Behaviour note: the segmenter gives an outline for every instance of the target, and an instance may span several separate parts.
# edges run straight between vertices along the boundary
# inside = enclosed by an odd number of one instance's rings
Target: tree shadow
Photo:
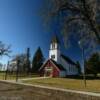
[[[75,79],[82,80],[83,78],[83,76],[82,75],[78,76],[80,75],[69,75],[65,77],[71,79]],[[86,75],[86,80],[99,80],[100,78],[99,76],[96,76],[96,77],[92,75]]]

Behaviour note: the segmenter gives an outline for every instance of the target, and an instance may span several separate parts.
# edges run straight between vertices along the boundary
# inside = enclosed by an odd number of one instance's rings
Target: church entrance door
[[[44,76],[48,77],[52,77],[53,76],[52,73],[53,75],[52,71],[52,67],[45,67],[45,71]]]

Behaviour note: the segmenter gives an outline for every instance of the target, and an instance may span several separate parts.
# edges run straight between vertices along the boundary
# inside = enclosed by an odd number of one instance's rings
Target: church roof
[[[40,70],[45,66],[48,61],[49,61],[55,65],[60,71],[65,71],[65,69],[61,64],[57,64],[57,62],[53,61],[55,60],[49,59],[40,67],[39,71]]]
[[[59,43],[59,39],[58,39],[57,35],[56,35],[52,37],[51,42],[52,43]]]
[[[61,53],[61,57],[70,64],[75,65],[76,65],[74,61],[73,61],[68,57],[62,54]]]
[[[51,59],[51,60],[56,66],[57,67],[59,68],[57,69],[64,70],[66,69],[60,64],[56,64],[58,63],[56,62],[55,61]]]

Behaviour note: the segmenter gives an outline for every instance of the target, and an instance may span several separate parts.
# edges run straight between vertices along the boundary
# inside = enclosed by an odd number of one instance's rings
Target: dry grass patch
[[[48,86],[61,88],[68,89],[79,90],[83,91],[98,92],[100,93],[100,80],[89,80],[85,81],[87,82],[87,85],[85,89],[84,83],[82,79],[75,79],[61,78],[48,78],[46,79],[37,79],[24,81],[22,82],[26,83],[38,85]]]
[[[29,74],[31,75],[24,74],[20,75],[19,73],[18,78],[18,79],[22,79],[29,78],[39,77],[39,75],[35,74]],[[6,79],[9,80],[16,80],[16,73],[14,74],[7,74],[7,75]],[[5,77],[6,73],[4,72],[0,72],[0,80],[5,80]]]

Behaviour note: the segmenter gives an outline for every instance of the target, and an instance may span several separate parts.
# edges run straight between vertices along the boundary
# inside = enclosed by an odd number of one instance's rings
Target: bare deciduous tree
[[[1,57],[5,55],[6,56],[10,57],[9,54],[10,52],[11,54],[11,49],[10,51],[11,46],[9,44],[8,46],[3,43],[0,41],[0,55]]]
[[[95,42],[100,44],[100,5],[99,7],[100,3],[100,0],[45,0],[44,6],[43,4],[44,9],[42,13],[44,14],[42,15],[46,15],[45,18],[45,20],[49,18],[58,18],[58,20],[61,26],[62,31],[64,38],[69,38],[69,35],[74,34],[72,35],[77,36],[77,40],[83,40],[81,41],[88,40],[84,42],[90,43],[88,42],[92,41],[94,44],[94,40]]]

